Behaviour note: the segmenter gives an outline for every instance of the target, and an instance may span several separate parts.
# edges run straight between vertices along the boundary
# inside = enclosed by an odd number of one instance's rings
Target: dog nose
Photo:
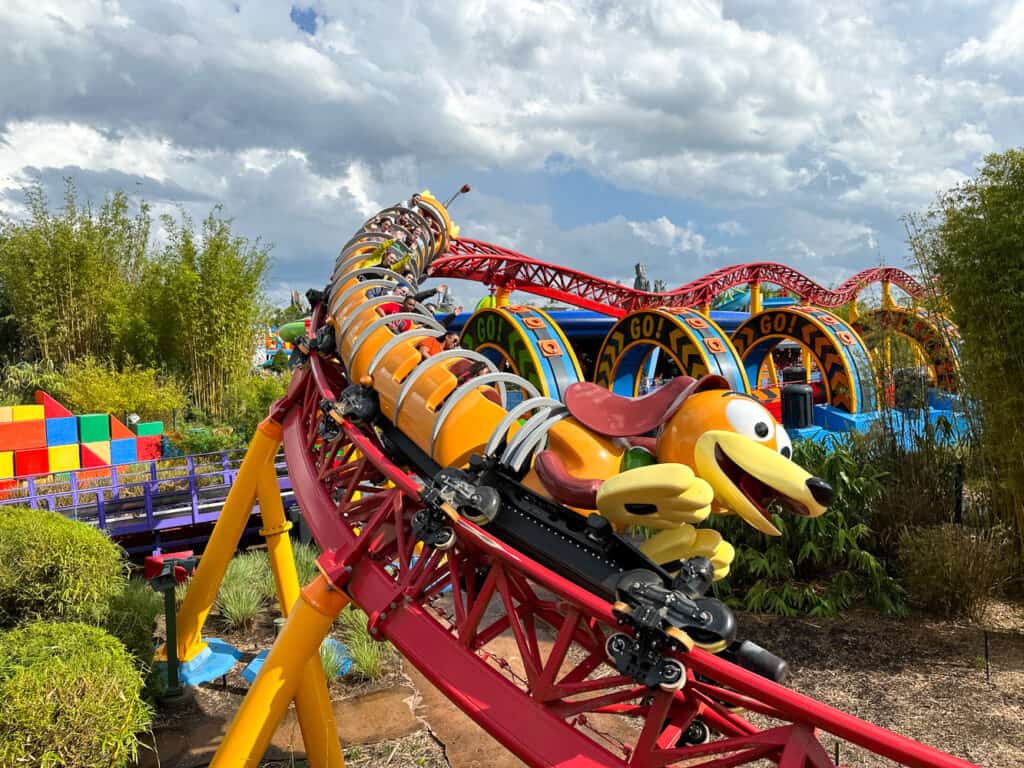
[[[812,477],[805,482],[812,496],[817,502],[823,506],[827,506],[834,500],[834,491],[829,484],[817,477]]]

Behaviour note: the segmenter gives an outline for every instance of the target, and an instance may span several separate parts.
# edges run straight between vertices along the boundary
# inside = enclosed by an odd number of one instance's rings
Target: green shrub
[[[314,543],[293,542],[293,548],[298,578],[300,586],[304,586],[310,583],[319,575],[319,571],[317,567],[317,560],[320,556],[320,551]]]
[[[175,379],[154,369],[127,365],[119,369],[89,357],[80,360],[68,363],[62,371],[61,383],[51,393],[76,413],[112,413],[120,418],[124,413],[135,412],[145,421],[171,417],[174,410],[183,410],[188,402],[184,387]]]
[[[273,579],[266,551],[258,550],[240,554],[233,558],[227,568],[215,601],[215,607],[229,630],[250,626],[263,609],[268,597],[276,594],[273,585]]]
[[[389,643],[373,639],[369,634],[367,627],[367,617],[362,611],[352,606],[347,606],[339,616],[343,640],[348,648],[353,670],[356,674],[370,680],[379,679],[385,672],[385,664],[392,655],[392,648]]]
[[[162,596],[153,590],[148,583],[140,579],[132,579],[126,585],[123,591],[112,599],[109,614],[106,620],[106,629],[123,643],[140,668],[147,670],[151,667],[154,653],[154,634],[157,616],[161,613],[163,606]]]
[[[900,558],[903,568],[903,581],[913,603],[927,611],[948,618],[966,618],[981,620],[987,601],[1007,576],[1010,550],[1007,540],[999,531],[982,530],[947,524],[930,527],[906,529],[900,539]]]
[[[78,621],[102,625],[108,614],[112,600],[125,589],[127,572],[121,549],[99,530],[82,523],[70,520],[56,513],[37,510],[6,508],[0,510],[0,628],[38,619]]]
[[[172,445],[184,454],[200,454],[211,453],[245,446],[246,439],[237,433],[230,427],[212,427],[198,426],[186,428],[182,431],[168,431],[167,436]]]
[[[872,549],[874,539],[867,513],[882,492],[881,473],[862,462],[849,443],[836,441],[829,447],[803,440],[795,444],[793,461],[828,482],[835,491],[834,501],[821,517],[804,518],[775,513],[771,519],[782,536],[769,538],[759,533],[735,516],[716,516],[710,521],[737,550],[729,577],[715,586],[717,594],[733,605],[751,611],[788,615],[807,614],[817,616],[833,616],[863,598],[887,614],[899,615],[905,610],[902,590]]]
[[[333,643],[323,643],[320,648],[320,658],[325,676],[329,684],[335,680],[340,674],[344,664],[346,657]]]
[[[143,684],[142,676],[119,641],[97,628],[74,622],[62,623],[39,622],[0,634],[0,765],[79,768],[124,767],[137,757],[136,733],[149,729],[150,713],[140,695]]]

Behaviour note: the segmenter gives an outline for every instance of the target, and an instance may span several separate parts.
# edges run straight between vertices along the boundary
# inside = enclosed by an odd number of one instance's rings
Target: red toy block
[[[144,578],[148,580],[152,579],[161,574],[165,560],[172,559],[182,560],[190,558],[194,555],[192,550],[183,551],[147,556],[144,561]],[[186,581],[188,577],[188,573],[184,567],[180,565],[174,565],[174,571],[175,581],[180,584]]]
[[[15,421],[7,423],[0,423],[0,450],[27,450],[43,448],[47,447],[45,419],[26,421]]]
[[[130,438],[134,438],[137,436],[130,429],[114,416],[110,414],[110,436],[111,440]]]
[[[103,467],[108,467],[109,463],[107,460],[93,451],[86,445],[82,444],[80,447],[81,451],[81,467],[85,469]]]
[[[45,418],[50,418],[69,417],[75,415],[55,399],[42,390],[37,390],[35,396],[36,404],[43,405],[44,409]]]
[[[136,438],[137,460],[142,461],[157,459],[162,457],[162,435],[154,435],[152,436],[141,436]]]
[[[47,474],[49,471],[49,455],[48,448],[40,448],[15,451],[14,459],[15,463],[15,474],[18,476],[24,476],[42,474]]]

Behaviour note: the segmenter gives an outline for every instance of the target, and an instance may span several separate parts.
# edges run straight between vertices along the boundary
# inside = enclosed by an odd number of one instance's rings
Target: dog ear
[[[571,385],[565,393],[564,402],[571,415],[588,429],[608,437],[627,437],[645,434],[664,423],[690,394],[704,389],[723,388],[728,389],[728,383],[720,376],[705,376],[699,380],[684,376],[675,378],[648,395],[638,398],[623,397],[592,383],[579,383]]]

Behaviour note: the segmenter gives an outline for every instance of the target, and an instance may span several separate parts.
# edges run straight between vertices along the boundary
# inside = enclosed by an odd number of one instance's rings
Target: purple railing
[[[129,551],[143,551],[159,545],[162,532],[204,525],[215,522],[246,454],[244,449],[166,458],[109,467],[109,477],[91,477],[97,469],[76,470],[61,474],[62,479],[35,476],[14,478],[18,485],[0,491],[0,507],[14,505],[50,510],[98,527],[117,540],[127,537],[141,538],[148,543],[128,547]],[[284,502],[287,507],[293,497],[282,454],[278,454],[275,463]]]

